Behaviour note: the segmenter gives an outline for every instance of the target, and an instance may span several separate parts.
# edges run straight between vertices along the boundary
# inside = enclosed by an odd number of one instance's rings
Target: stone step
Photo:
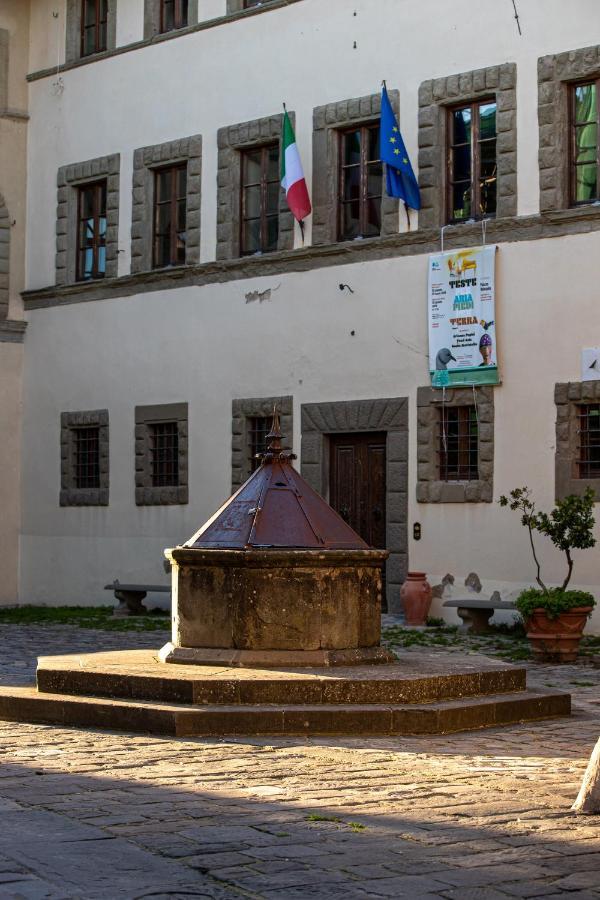
[[[106,652],[40,658],[37,673],[37,685],[41,692],[203,705],[210,704],[240,705],[253,704],[401,704],[433,702],[525,690],[526,670],[477,655],[465,658],[456,654],[414,654],[393,664],[329,669],[280,669],[274,670],[165,664],[159,662],[154,651],[142,650]]]
[[[570,695],[558,693],[531,691],[425,704],[387,705],[382,704],[258,705],[230,705],[194,706],[134,700],[112,700],[95,697],[42,693],[31,687],[0,687],[0,719],[65,726],[81,726],[176,736],[255,735],[380,735],[439,734],[497,726],[570,714]]]

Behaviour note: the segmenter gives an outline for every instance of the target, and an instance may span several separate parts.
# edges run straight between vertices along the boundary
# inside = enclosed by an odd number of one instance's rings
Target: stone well
[[[319,666],[390,662],[394,658],[380,646],[382,570],[388,551],[371,549],[307,483],[292,466],[293,455],[282,450],[278,418],[275,414],[269,446],[257,471],[185,545],[165,552],[172,565],[173,640],[159,651],[163,662],[252,666]]]

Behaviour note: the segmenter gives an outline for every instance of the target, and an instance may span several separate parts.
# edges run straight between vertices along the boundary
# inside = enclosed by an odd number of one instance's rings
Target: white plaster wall
[[[28,266],[28,287],[35,288],[54,283],[56,171],[62,165],[118,151],[123,154],[122,186],[130,185],[133,149],[194,133],[203,133],[202,260],[214,259],[216,227],[216,132],[219,127],[281,111],[283,100],[296,112],[297,135],[309,184],[311,177],[312,110],[317,105],[380,91],[381,80],[400,90],[401,128],[414,165],[417,158],[417,91],[425,79],[513,60],[518,66],[518,159],[519,213],[528,214],[538,210],[537,57],[546,54],[600,43],[600,14],[596,0],[573,0],[566,10],[562,0],[528,0],[522,20],[523,36],[518,36],[510,5],[492,0],[454,0],[450,17],[446,0],[425,0],[418,4],[398,4],[398,0],[304,0],[290,6],[170,40],[64,72],[64,94],[53,93],[51,77],[30,84],[32,142],[29,151],[30,217],[29,244],[37,249]],[[131,31],[140,13],[138,0],[120,0],[119,17]],[[120,215],[120,246],[130,243],[130,219]]]
[[[24,507],[21,584],[23,602],[100,602],[103,584],[114,578],[167,581],[162,571],[162,549],[186,539],[228,495],[230,480],[231,398],[290,393],[294,398],[294,449],[300,450],[300,404],[315,401],[404,396],[410,398],[409,523],[410,567],[427,570],[434,582],[449,571],[462,580],[473,569],[495,588],[512,589],[534,578],[526,539],[515,515],[495,504],[417,504],[414,499],[416,472],[416,387],[429,383],[426,350],[426,255],[153,294],[37,311],[31,314],[25,382]],[[579,348],[590,341],[590,323],[596,321],[600,235],[590,235],[502,245],[498,254],[498,342],[501,355],[503,385],[495,390],[495,496],[526,482],[544,507],[552,505],[554,485],[554,382],[579,379]],[[190,504],[182,507],[136,507],[134,502],[133,433],[135,404],[189,402]],[[59,508],[59,412],[106,407],[110,415],[110,504],[108,508]],[[600,593],[599,548],[577,556],[575,581]],[[562,578],[562,560],[547,546],[541,551],[548,581]],[[280,285],[269,302],[247,304],[245,292]],[[412,541],[412,522],[422,522],[422,541]],[[356,293],[339,292],[339,281],[349,283]],[[573,272],[577,273],[577,297],[573,297]]]
[[[484,581],[484,590],[512,590],[534,578],[525,538],[516,517],[494,504],[420,505],[414,499],[416,471],[416,388],[429,382],[426,355],[426,255],[153,294],[31,312],[25,367],[23,530],[21,545],[21,601],[94,603],[108,600],[101,587],[112,578],[165,581],[161,550],[188,537],[227,496],[230,484],[231,398],[290,393],[294,398],[296,451],[300,449],[300,403],[395,396],[410,398],[409,519],[410,566],[427,570],[434,582],[451,571],[459,582],[474,569]],[[424,79],[511,61],[518,65],[518,163],[519,213],[538,211],[537,57],[600,42],[600,16],[596,0],[534,0],[519,5],[524,36],[518,37],[510,2],[454,0],[450,17],[446,0],[399,4],[397,0],[306,0],[285,8],[183,37],[65,72],[65,93],[56,96],[48,78],[30,84],[28,287],[41,287],[54,282],[56,172],[59,166],[116,151],[121,152],[120,275],[129,271],[131,157],[135,148],[199,132],[203,135],[202,261],[215,258],[217,128],[280,111],[283,99],[296,113],[297,137],[310,184],[312,111],[317,105],[379,91],[382,78],[400,91],[401,128],[414,164],[417,157],[417,91]],[[527,482],[543,507],[552,504],[554,484],[554,382],[579,379],[579,348],[600,342],[596,334],[599,233],[502,246],[498,255],[498,342],[504,384],[495,390],[496,423],[495,495]],[[188,401],[190,416],[190,504],[183,507],[136,507],[134,502],[133,419],[135,405]],[[110,507],[60,509],[59,412],[106,407],[110,414]],[[576,581],[600,594],[599,549],[577,557]],[[549,547],[541,550],[549,581],[561,579],[562,566]],[[245,304],[245,292],[279,285],[270,302]],[[140,13],[138,0],[125,12],[120,0],[120,16],[131,34]],[[423,540],[412,541],[412,522],[422,522]],[[356,293],[339,292],[339,282],[351,284]],[[592,624],[600,632],[599,611]]]
[[[20,519],[21,421],[22,399],[21,395],[23,352],[23,346],[15,343],[0,343],[0,434],[2,438],[0,444],[0,605],[15,604],[18,599],[18,572]]]

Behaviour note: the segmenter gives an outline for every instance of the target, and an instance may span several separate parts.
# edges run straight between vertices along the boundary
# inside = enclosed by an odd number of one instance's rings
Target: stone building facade
[[[595,125],[600,117],[600,22],[595,1],[530,0],[522,11],[520,36],[510,3],[428,0],[410,7],[393,0],[211,0],[173,4],[152,0],[110,0],[107,17],[90,20],[76,0],[42,0],[31,8],[26,70],[15,81],[15,97],[28,97],[27,226],[11,264],[17,268],[8,319],[19,320],[21,287],[28,327],[24,350],[21,504],[19,584],[3,602],[102,602],[106,580],[163,581],[162,550],[181,541],[249,475],[263,446],[274,400],[303,474],[373,545],[391,550],[385,584],[389,610],[399,610],[399,589],[408,569],[425,570],[435,585],[452,574],[455,596],[475,584],[508,598],[533,578],[527,543],[496,498],[511,488],[528,483],[543,508],[567,490],[600,485],[600,406],[592,372],[581,372],[582,349],[598,346],[597,261],[600,238],[600,154]],[[497,330],[501,385],[441,391],[432,389],[428,363],[427,262],[443,243],[446,249],[497,244]],[[410,212],[387,194],[377,152],[381,84],[384,80],[421,188],[422,209]],[[314,210],[300,231],[278,186],[283,103],[293,122]],[[468,469],[450,465],[440,429],[441,408],[456,429],[456,453],[470,453]],[[576,561],[577,584],[600,593],[597,559],[592,552]],[[0,207],[0,317],[6,308],[2,264],[8,229]],[[560,560],[540,546],[548,580],[561,580]],[[5,42],[0,19],[0,107]],[[4,109],[25,109],[27,101],[9,98]],[[5,318],[0,333],[23,333]]]

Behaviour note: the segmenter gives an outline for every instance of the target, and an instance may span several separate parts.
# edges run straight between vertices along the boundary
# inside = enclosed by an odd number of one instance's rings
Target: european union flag
[[[419,188],[399,129],[397,121],[388,96],[385,85],[382,91],[380,129],[380,160],[386,164],[386,187],[388,195],[401,199],[411,208],[418,210],[421,205]]]

